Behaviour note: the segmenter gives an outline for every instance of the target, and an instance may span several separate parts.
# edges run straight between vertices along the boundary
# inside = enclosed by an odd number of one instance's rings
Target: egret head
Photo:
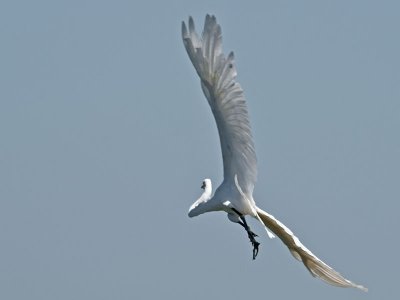
[[[212,187],[211,180],[207,178],[202,181],[202,183],[201,187],[204,191],[200,198],[193,203],[190,208],[188,213],[189,217],[193,217],[198,215],[204,212],[206,212],[202,210],[202,204],[206,203],[211,197],[212,191]]]
[[[212,184],[210,179],[207,178],[203,180],[202,183],[201,187],[205,192],[208,191],[209,191],[210,195],[211,194],[212,188]]]

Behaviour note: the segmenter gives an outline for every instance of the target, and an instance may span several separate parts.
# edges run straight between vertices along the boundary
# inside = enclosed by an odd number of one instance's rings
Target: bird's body
[[[256,206],[253,196],[253,192],[257,177],[257,162],[246,103],[242,89],[236,81],[236,72],[233,51],[226,58],[222,51],[222,38],[221,29],[214,16],[207,15],[205,21],[202,37],[198,36],[195,30],[193,19],[189,18],[188,29],[182,21],[182,38],[188,54],[201,80],[201,86],[215,118],[219,134],[223,160],[224,172],[224,180],[212,196],[212,185],[210,179],[204,179],[202,187],[204,191],[200,198],[191,205],[188,213],[190,217],[213,211],[225,211],[230,221],[240,224],[244,227],[253,246],[253,260],[257,256],[259,243],[254,239],[257,235],[252,232],[247,224],[245,216],[250,216],[259,220],[264,226],[270,238],[278,236],[297,260],[302,261],[311,274],[322,279],[330,284],[343,287],[353,287],[366,290],[363,286],[352,283],[319,259],[301,243],[291,230],[271,215]]]
[[[229,214],[233,213],[232,208],[234,208],[239,211],[243,215],[250,215],[254,217],[256,216],[255,203],[253,199],[246,199],[241,195],[239,191],[233,183],[228,181],[224,181],[217,189],[214,194],[212,198],[210,198],[206,201],[195,202],[196,205],[190,209],[189,214],[190,218],[206,212],[215,211],[224,211]],[[208,179],[206,182],[206,186],[211,185],[211,181]],[[208,196],[208,191],[203,192]]]

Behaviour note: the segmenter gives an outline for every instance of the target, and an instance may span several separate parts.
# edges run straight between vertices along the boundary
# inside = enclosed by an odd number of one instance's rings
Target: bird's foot
[[[253,247],[253,259],[254,261],[258,253],[259,249],[260,242],[256,241],[255,237],[258,236],[258,235],[253,232],[249,229],[248,231],[247,229],[248,236]]]
[[[259,247],[260,243],[254,239],[258,236],[258,235],[251,231],[251,230],[247,223],[245,218],[240,212],[233,208],[231,209],[240,217],[241,221],[238,221],[238,225],[239,224],[245,229],[252,244],[253,248],[253,259],[254,261],[259,251]]]
[[[259,247],[260,243],[256,241],[254,241],[253,243],[252,241],[253,247],[253,259],[254,261],[258,253],[259,249]]]
[[[259,236],[253,232],[249,229],[247,232],[248,234],[248,236],[251,241],[256,237]]]

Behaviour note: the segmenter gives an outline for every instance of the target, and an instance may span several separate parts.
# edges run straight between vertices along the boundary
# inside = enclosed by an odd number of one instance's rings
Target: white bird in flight
[[[312,276],[320,278],[329,284],[341,287],[352,287],[367,291],[365,287],[354,283],[348,280],[317,257],[301,243],[291,230],[270,214],[257,207],[252,195],[257,176],[257,162],[246,103],[242,88],[236,81],[236,71],[233,51],[226,58],[222,51],[222,41],[221,26],[217,24],[215,16],[206,15],[203,32],[200,38],[196,32],[193,19],[189,16],[188,29],[182,21],[182,39],[187,52],[201,80],[201,86],[213,113],[218,129],[223,159],[224,180],[212,196],[212,185],[210,179],[204,179],[201,187],[204,191],[200,198],[192,204],[188,213],[189,217],[194,217],[207,212],[216,211],[225,211],[230,221],[237,223],[244,227],[253,246],[253,260],[257,256],[260,243],[255,239],[256,235],[250,228],[244,216],[249,215],[259,220],[264,226],[270,238],[278,236],[287,247],[292,255],[304,264]]]

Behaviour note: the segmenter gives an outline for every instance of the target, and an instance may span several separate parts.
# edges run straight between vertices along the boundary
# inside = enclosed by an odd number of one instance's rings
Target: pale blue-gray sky
[[[244,299],[391,299],[396,298],[399,266],[397,232],[399,228],[400,110],[400,4],[396,1],[203,1],[3,1],[0,5],[0,242],[0,299]],[[196,74],[184,50],[180,35],[181,21],[192,15],[200,31],[206,13],[215,14],[222,27],[225,51],[235,50],[240,83],[247,97],[259,163],[259,177],[254,196],[259,206],[273,214],[290,227],[311,250],[351,280],[369,287],[369,293],[332,287],[310,276],[302,264],[294,260],[281,241],[267,239],[261,226],[252,222],[262,244],[256,261],[251,260],[251,246],[244,231],[219,212],[192,219],[187,218],[188,207],[199,196],[202,178],[209,177],[217,185],[222,179],[222,164],[216,127]]]

